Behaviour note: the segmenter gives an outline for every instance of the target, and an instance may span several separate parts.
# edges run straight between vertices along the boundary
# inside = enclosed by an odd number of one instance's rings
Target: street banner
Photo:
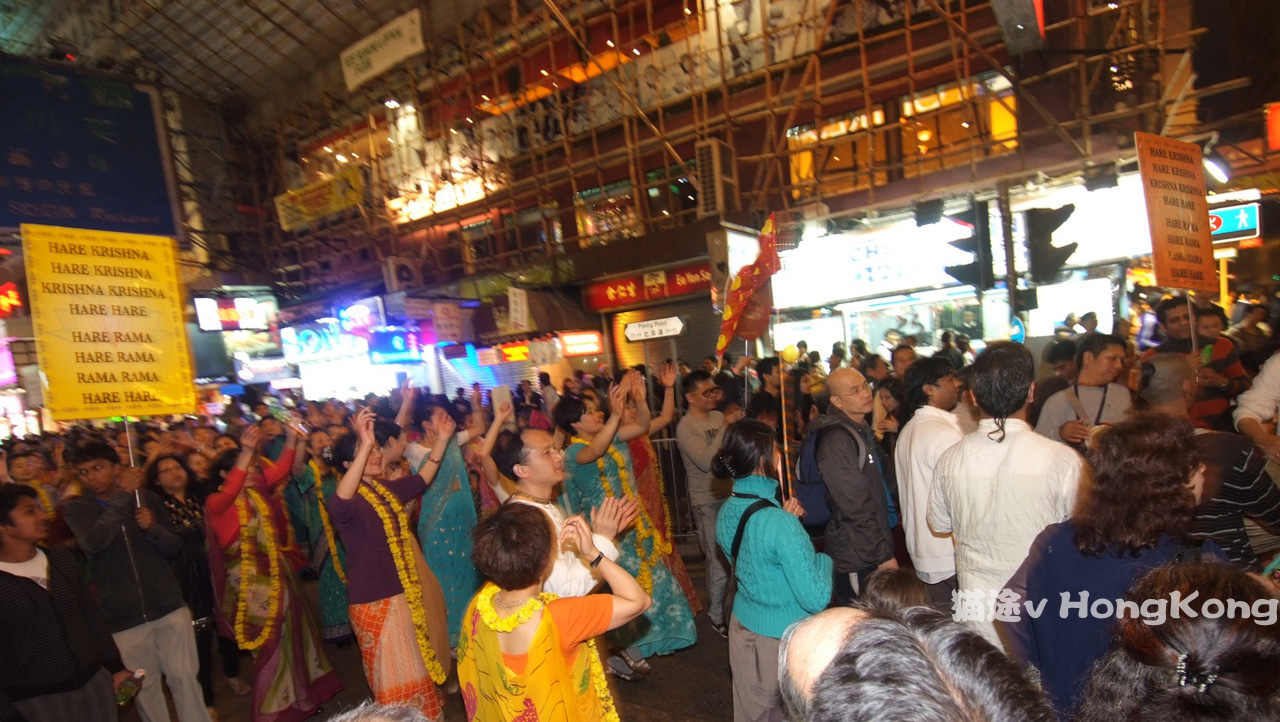
[[[771,213],[758,235],[759,253],[755,261],[741,268],[730,283],[723,314],[721,331],[717,341],[716,352],[717,357],[722,357],[729,342],[735,335],[741,338],[757,338],[767,324],[767,310],[763,313],[764,325],[760,321],[762,315],[759,311],[759,303],[753,310],[748,327],[741,330],[746,336],[739,332],[739,328],[755,295],[782,266],[777,250],[776,213]],[[767,303],[771,305],[772,297],[770,292]]]
[[[1216,263],[1214,259],[1201,149],[1198,145],[1138,131],[1135,138],[1152,242],[1152,256],[1156,284],[1160,286],[1214,292],[1219,290]]]
[[[416,9],[398,17],[341,52],[340,60],[347,89],[352,92],[360,85],[384,72],[403,60],[424,52],[425,48],[422,33],[421,11]]]
[[[363,201],[365,188],[363,175],[360,167],[348,167],[328,178],[279,195],[274,198],[281,228],[286,231],[293,231],[325,217],[359,205]]]
[[[46,407],[56,420],[191,413],[197,408],[191,363],[184,325],[183,300],[177,274],[174,243],[172,238],[24,224],[21,228],[35,339]]]

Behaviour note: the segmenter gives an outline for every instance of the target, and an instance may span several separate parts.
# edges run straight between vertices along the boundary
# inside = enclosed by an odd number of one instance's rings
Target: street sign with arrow
[[[686,324],[683,318],[678,316],[662,318],[625,324],[624,335],[628,341],[634,343],[670,337],[679,336],[684,332]]]

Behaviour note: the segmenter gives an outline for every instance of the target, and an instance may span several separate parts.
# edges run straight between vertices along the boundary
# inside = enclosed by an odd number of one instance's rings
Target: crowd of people
[[[1266,468],[1280,457],[1274,421],[1280,396],[1280,354],[1247,368],[1218,311],[1175,297],[1155,307],[1165,337],[1139,356],[1131,338],[1090,328],[1045,348],[1046,379],[1026,346],[1003,340],[978,351],[943,332],[937,351],[926,357],[901,336],[885,348],[838,344],[827,359],[803,346],[794,360],[708,357],[695,369],[676,359],[660,368],[577,373],[556,389],[547,375],[508,394],[474,387],[447,398],[405,385],[386,399],[255,404],[212,425],[187,419],[115,429],[78,428],[8,443],[0,472],[0,721],[116,720],[117,692],[144,669],[135,703],[144,722],[170,720],[169,697],[180,722],[215,720],[214,653],[234,693],[249,695],[255,722],[291,722],[311,716],[342,689],[326,646],[356,644],[375,706],[351,712],[350,719],[439,720],[449,695],[459,695],[469,720],[618,720],[609,678],[640,683],[665,656],[698,643],[695,617],[705,609],[712,630],[728,639],[734,722],[877,720],[891,707],[904,719],[1280,719],[1280,593],[1263,566],[1274,550],[1251,538],[1245,519],[1280,533],[1280,492]],[[706,563],[705,596],[695,587],[674,542],[672,503],[686,504]],[[651,440],[673,436],[679,464],[661,458]],[[319,605],[308,604],[300,582],[316,579]],[[666,482],[679,469],[688,493],[681,499]]]

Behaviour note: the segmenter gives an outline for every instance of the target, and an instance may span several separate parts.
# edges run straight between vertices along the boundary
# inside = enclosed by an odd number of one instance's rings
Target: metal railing
[[[669,438],[652,438],[651,440],[665,483],[666,494],[671,514],[669,522],[673,537],[677,540],[696,543],[696,533],[689,499],[686,473],[675,437]]]

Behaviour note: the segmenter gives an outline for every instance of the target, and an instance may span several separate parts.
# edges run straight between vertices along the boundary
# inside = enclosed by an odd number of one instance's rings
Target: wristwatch
[[[604,558],[603,552],[599,552],[597,557],[591,562],[590,561],[589,567],[593,569],[597,567]]]

